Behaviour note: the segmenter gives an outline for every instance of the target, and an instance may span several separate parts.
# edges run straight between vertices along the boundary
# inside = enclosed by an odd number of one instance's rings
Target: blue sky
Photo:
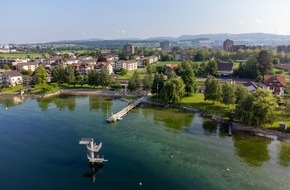
[[[290,35],[289,13],[290,7],[290,0],[81,0],[0,0],[1,10],[0,44],[13,43],[24,43],[47,42],[60,40],[83,39],[98,38],[107,39],[130,38],[143,38],[163,36],[176,37],[185,34],[242,33],[260,32],[277,34]]]

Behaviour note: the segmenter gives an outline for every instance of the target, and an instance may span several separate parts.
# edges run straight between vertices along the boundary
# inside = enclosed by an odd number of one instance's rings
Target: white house
[[[130,60],[126,61],[120,60],[122,61],[117,61],[115,64],[115,68],[118,69],[123,68],[129,71],[132,70],[136,70],[138,66],[138,61],[136,60]]]
[[[113,74],[113,66],[109,63],[111,62],[99,62],[95,65],[95,69],[98,71],[103,68],[107,69],[109,73],[109,75]]]
[[[23,83],[22,74],[17,71],[7,71],[2,73],[2,84],[5,84],[14,86],[20,84],[22,84]]]
[[[35,62],[24,62],[22,63],[17,63],[16,67],[17,71],[28,70],[35,71],[38,66],[39,65]]]

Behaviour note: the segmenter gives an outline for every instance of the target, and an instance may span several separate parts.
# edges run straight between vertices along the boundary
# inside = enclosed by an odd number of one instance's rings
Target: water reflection
[[[71,111],[74,111],[76,106],[76,96],[61,95],[56,97],[43,98],[37,99],[38,104],[42,111],[44,111],[48,109],[50,104],[52,104],[54,103],[56,107],[60,110],[67,108]]]
[[[285,143],[281,142],[280,145],[280,152],[278,156],[279,156],[279,164],[283,166],[289,166],[290,160],[290,145],[289,143]]]
[[[22,96],[0,96],[0,106],[1,104],[7,109],[16,105],[23,103],[25,100],[26,99]]]
[[[82,174],[82,176],[87,178],[91,180],[93,182],[95,182],[96,178],[96,173],[104,167],[104,165],[102,164],[96,164],[94,165],[90,165],[90,166],[89,170]]]
[[[216,133],[218,127],[218,123],[211,120],[207,120],[205,119],[202,124],[202,128],[207,132],[212,133]]]
[[[103,114],[108,114],[108,111],[112,109],[111,108],[113,104],[112,99],[108,97],[98,96],[89,96],[89,99],[90,111],[97,111],[101,110]]]
[[[143,112],[144,116],[147,117],[151,115],[152,115],[154,120],[156,123],[161,122],[163,123],[165,127],[179,131],[183,128],[181,127],[188,127],[191,125],[193,118],[193,113],[185,112],[183,112],[179,110],[174,110],[168,111],[167,109],[157,108],[153,110],[151,109],[153,108],[148,108],[144,107]]]
[[[233,136],[234,147],[236,148],[236,152],[238,156],[244,160],[249,166],[254,167],[258,167],[262,166],[262,164],[270,159],[270,157],[268,151],[268,146],[271,142],[271,140],[267,138],[264,137],[250,136],[241,132],[237,133],[236,132]]]

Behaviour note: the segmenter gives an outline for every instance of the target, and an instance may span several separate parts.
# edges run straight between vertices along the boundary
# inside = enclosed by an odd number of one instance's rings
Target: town
[[[279,119],[270,117],[274,112],[275,103],[279,106],[281,112],[289,109],[288,91],[289,71],[290,67],[289,46],[279,44],[275,49],[267,47],[257,46],[235,45],[233,40],[225,39],[219,49],[197,48],[183,48],[176,46],[168,40],[160,41],[157,47],[150,48],[142,47],[137,47],[132,43],[127,43],[119,47],[111,49],[104,49],[96,47],[92,49],[79,51],[76,46],[74,51],[65,50],[66,46],[58,46],[58,52],[51,49],[44,51],[40,51],[40,47],[30,47],[30,51],[34,51],[34,57],[30,57],[28,53],[21,54],[23,50],[18,50],[11,45],[2,46],[2,55],[0,61],[0,83],[3,94],[8,89],[18,89],[24,93],[25,89],[37,89],[33,93],[48,93],[60,85],[66,84],[72,88],[87,85],[124,91],[120,94],[127,95],[131,93],[142,95],[152,93],[154,98],[165,103],[178,103],[196,93],[203,95],[198,98],[214,102],[220,102],[225,105],[236,105],[236,114],[241,113],[238,119],[246,124],[260,127],[275,122],[276,128],[282,123],[285,131],[289,120],[279,120],[288,118],[287,114]],[[244,89],[258,96],[266,96],[257,89],[263,89],[268,90],[276,103],[268,102],[268,113],[263,113],[260,118],[242,118],[243,113],[248,109],[241,106],[246,102],[240,101],[246,98]],[[213,110],[214,114],[225,116],[233,109],[229,109],[223,113],[219,110]],[[16,53],[27,56],[26,58],[12,56]],[[11,58],[4,58],[5,54],[11,56]],[[173,89],[172,84],[178,85]]]

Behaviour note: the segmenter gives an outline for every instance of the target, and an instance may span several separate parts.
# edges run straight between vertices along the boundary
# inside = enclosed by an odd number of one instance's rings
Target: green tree
[[[239,83],[236,87],[235,95],[236,99],[235,103],[237,104],[248,95],[249,92],[247,88],[244,86],[240,84]]]
[[[92,69],[89,73],[88,78],[88,84],[92,86],[99,86],[100,84],[100,75],[97,71],[93,70]]]
[[[259,75],[260,71],[259,73],[258,63],[257,59],[254,57],[250,57],[250,59],[244,64],[240,63],[238,71],[238,76],[242,78],[257,79],[255,78]]]
[[[107,69],[103,68],[100,70],[99,76],[100,74],[99,80],[100,78],[100,84],[102,87],[106,87],[110,85],[112,80],[110,79],[112,79],[109,74],[109,71]]]
[[[121,76],[125,76],[128,72],[125,68],[121,68],[120,71]]]
[[[153,85],[152,86],[151,91],[154,95],[155,94],[157,93],[158,95],[163,88],[164,84],[164,76],[163,74],[155,73],[153,81]]]
[[[181,68],[179,72],[183,81],[185,85],[185,91],[187,96],[188,96],[196,92],[197,90],[197,84],[195,80],[194,72],[192,68],[192,66],[189,61],[183,61],[181,65]]]
[[[183,79],[177,78],[173,78],[169,80],[164,84],[164,86],[160,93],[161,100],[166,103],[176,103],[180,101],[185,94],[185,86],[182,80]]]
[[[197,70],[197,76],[202,77],[207,76],[206,70],[207,66],[207,63],[203,61],[200,65]]]
[[[259,89],[252,93],[249,93],[244,99],[240,100],[236,108],[236,112],[239,119],[243,122],[248,125],[251,125],[257,127],[261,127],[266,124],[268,123],[272,123],[274,118],[274,114],[273,113],[277,104],[275,99],[269,91],[261,89]]]
[[[206,79],[205,84],[205,88],[204,97],[205,101],[210,100],[214,101],[213,102],[213,104],[217,101],[221,101],[222,95],[222,88],[220,82],[213,77],[214,76],[210,76]]]
[[[134,74],[133,74],[128,83],[128,88],[131,92],[136,90],[140,88],[141,84],[141,81],[139,73],[138,74],[137,70],[135,70]]]
[[[30,70],[23,70],[22,69],[21,74],[25,75],[30,76],[34,73],[29,69]]]
[[[170,55],[162,55],[161,57],[161,61],[172,61],[175,59]]]
[[[274,58],[272,63],[275,65],[278,64],[280,64],[280,59],[276,57],[277,58]]]
[[[274,68],[272,61],[272,59],[270,53],[266,50],[262,50],[258,55],[257,62],[258,60],[259,65],[259,69],[262,74],[263,75],[272,73]]]
[[[222,87],[222,103],[226,104],[227,105],[234,104],[235,102],[236,97],[235,96],[235,85],[233,84],[231,84],[229,82],[225,83]]]
[[[203,52],[198,52],[195,56],[195,61],[204,61],[205,60],[205,56]]]
[[[143,80],[143,90],[147,91],[146,92],[150,90],[151,90],[153,83],[153,75],[151,74],[146,74]]]
[[[148,74],[151,74],[156,72],[156,67],[155,66],[151,64],[147,64],[147,66],[146,70]]]
[[[54,67],[51,74],[52,74],[53,80],[53,81],[59,83],[57,84],[61,84],[65,82],[66,80],[66,74],[65,69],[60,65],[58,65]]]
[[[213,75],[213,76],[217,74],[218,69],[217,62],[214,60],[210,60],[207,64],[205,72],[209,75]]]
[[[10,65],[4,64],[3,64],[3,69],[6,70],[10,70],[12,69],[8,66]]]
[[[35,81],[35,83],[38,84],[44,84],[46,83],[47,75],[45,68],[41,65],[35,70],[35,78],[36,76]]]
[[[66,76],[65,77],[65,81],[69,84],[70,84],[74,83],[76,79],[74,71],[71,65],[67,65],[67,67],[65,71]]]
[[[178,77],[177,76],[176,72],[171,70],[169,71],[167,71],[166,74],[169,80],[170,79]]]

